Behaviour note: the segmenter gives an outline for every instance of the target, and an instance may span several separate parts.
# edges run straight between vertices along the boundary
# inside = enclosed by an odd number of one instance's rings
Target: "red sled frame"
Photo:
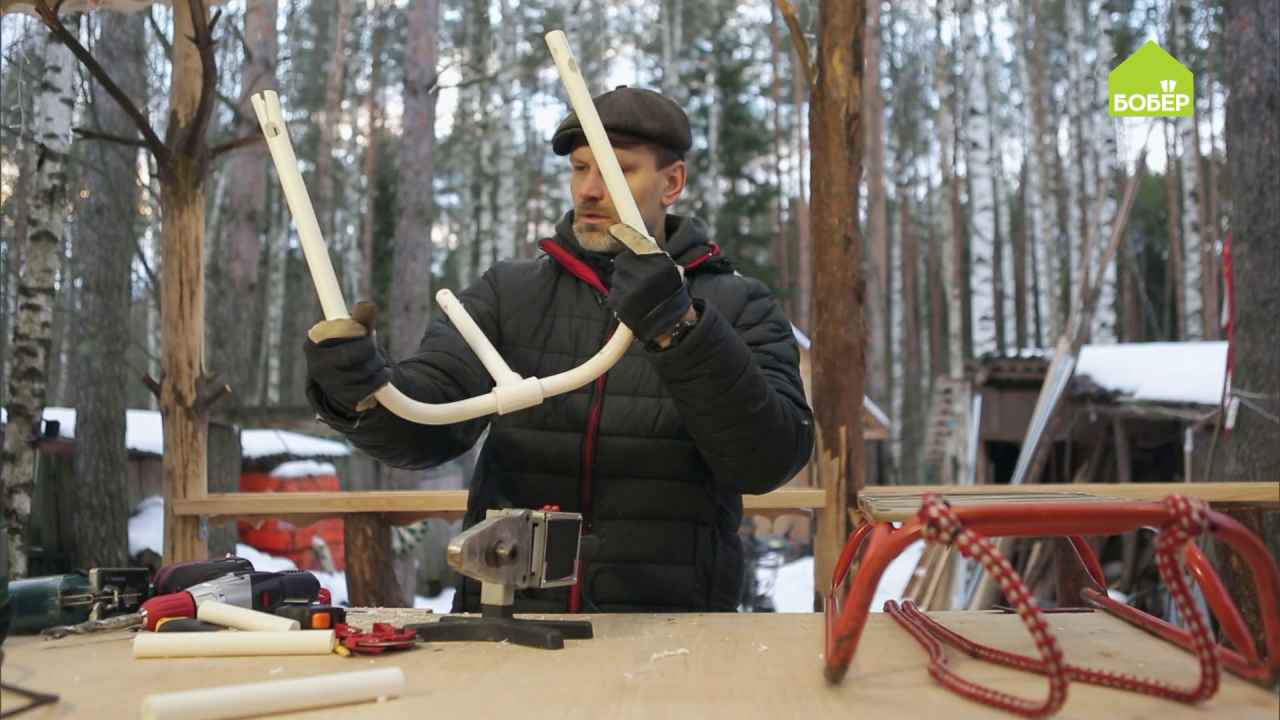
[[[1054,712],[1065,697],[1066,677],[1190,701],[1202,699],[1216,691],[1218,665],[1247,680],[1265,684],[1280,676],[1280,570],[1260,540],[1234,519],[1177,495],[1160,502],[1124,501],[1103,504],[1063,502],[975,505],[952,508],[936,496],[926,496],[919,514],[896,529],[891,523],[862,524],[851,534],[835,566],[825,608],[825,677],[833,684],[841,681],[853,659],[878,582],[889,563],[918,538],[936,541],[939,512],[955,526],[941,541],[956,544],[964,556],[980,558],[991,573],[1002,563],[1019,593],[1026,591],[1010,566],[995,554],[988,537],[1068,537],[1094,585],[1081,593],[1091,604],[1202,657],[1202,679],[1198,694],[1185,696],[1142,687],[1148,683],[1130,678],[1101,683],[1095,678],[1108,675],[1063,664],[1054,639],[1036,635],[1046,629],[1032,598],[1029,602],[1034,617],[1019,610],[1041,649],[1042,661],[980,647],[924,619],[909,603],[905,613],[893,602],[885,608],[929,650],[933,677],[963,695],[1024,715],[1037,716]],[[1161,571],[1172,592],[1178,584],[1185,592],[1174,594],[1175,601],[1186,596],[1185,585],[1173,559],[1178,550],[1233,649],[1207,640],[1207,627],[1193,610],[1189,618],[1190,632],[1109,597],[1100,561],[1083,536],[1116,534],[1149,528],[1166,533],[1165,560]],[[1051,698],[1045,705],[1016,707],[1021,700],[962,681],[947,670],[935,638],[955,645],[971,655],[1050,676]],[[1203,530],[1235,550],[1249,565],[1262,610],[1266,655],[1260,655],[1241,614],[1203,553],[1190,541]],[[856,557],[859,561],[848,592],[841,598],[841,588]],[[1194,508],[1199,522],[1194,528],[1185,523],[1187,509]],[[1203,675],[1214,673],[1210,686]]]

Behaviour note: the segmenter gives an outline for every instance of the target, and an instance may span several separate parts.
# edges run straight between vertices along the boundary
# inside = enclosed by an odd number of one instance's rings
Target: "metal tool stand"
[[[589,639],[594,636],[591,621],[516,619],[513,614],[516,589],[572,586],[577,581],[582,520],[581,514],[518,509],[488,510],[486,519],[454,538],[449,544],[447,558],[450,565],[464,575],[481,581],[481,615],[477,617],[443,616],[439,622],[408,625],[422,641],[504,641],[535,648],[562,649],[565,639]]]
[[[563,649],[565,639],[591,639],[593,635],[592,623],[588,620],[543,620],[514,618],[512,604],[498,605],[482,603],[482,614],[478,617],[444,616],[437,622],[409,625],[417,634],[419,640],[440,642],[453,641],[480,641],[501,642],[506,641],[523,646],[547,649]],[[484,584],[481,595],[488,592],[489,584]]]

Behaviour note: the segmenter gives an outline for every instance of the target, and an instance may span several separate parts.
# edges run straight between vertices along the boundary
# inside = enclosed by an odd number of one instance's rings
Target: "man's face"
[[[608,228],[621,220],[604,184],[603,179],[588,145],[582,144],[570,153],[571,174],[570,187],[575,212],[573,230],[580,245],[586,250],[614,254],[623,246],[608,235]],[[657,168],[657,154],[650,148],[645,146],[613,148],[650,236],[660,237],[667,207],[673,204],[683,189],[686,171],[682,160],[661,169]]]

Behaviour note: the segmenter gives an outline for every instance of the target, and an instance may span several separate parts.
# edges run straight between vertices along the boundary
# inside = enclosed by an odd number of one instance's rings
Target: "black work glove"
[[[375,342],[373,330],[377,306],[362,301],[352,308],[352,318],[320,321],[310,329],[304,347],[309,384],[314,383],[326,397],[347,412],[361,412],[375,405],[372,394],[391,381],[391,369]]]
[[[691,306],[691,299],[679,268],[667,253],[636,254],[627,248],[615,255],[608,305],[625,325],[630,328],[638,339],[648,342],[671,331]],[[611,236],[620,225],[610,229]]]

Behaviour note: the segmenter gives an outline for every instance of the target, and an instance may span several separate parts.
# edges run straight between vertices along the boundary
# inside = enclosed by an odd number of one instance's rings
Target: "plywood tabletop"
[[[133,660],[127,633],[47,641],[29,637],[11,638],[5,645],[4,682],[62,695],[60,703],[25,715],[30,718],[138,718],[143,697],[150,693],[289,678],[399,665],[408,679],[407,695],[390,701],[296,714],[287,717],[398,718],[449,717],[500,718],[739,718],[913,717],[990,718],[1001,714],[951,695],[928,677],[924,653],[887,615],[872,614],[849,675],[840,686],[828,686],[821,674],[822,616],[815,614],[718,615],[594,615],[596,638],[569,642],[564,650],[548,651],[491,643],[431,643],[408,652],[370,657],[282,657]],[[1070,661],[1094,667],[1157,675],[1171,682],[1193,683],[1196,664],[1191,657],[1100,612],[1049,614]],[[1074,682],[1060,718],[1277,718],[1280,704],[1275,694],[1226,674],[1219,695],[1198,708]],[[1029,653],[1034,649],[1016,617],[1002,613],[935,613],[949,627],[1002,648]],[[981,663],[952,652],[952,663],[964,676],[1031,698],[1044,696],[1044,679]],[[430,617],[418,611],[385,611],[377,618],[412,623]],[[19,701],[7,692],[1,698],[6,709]]]

